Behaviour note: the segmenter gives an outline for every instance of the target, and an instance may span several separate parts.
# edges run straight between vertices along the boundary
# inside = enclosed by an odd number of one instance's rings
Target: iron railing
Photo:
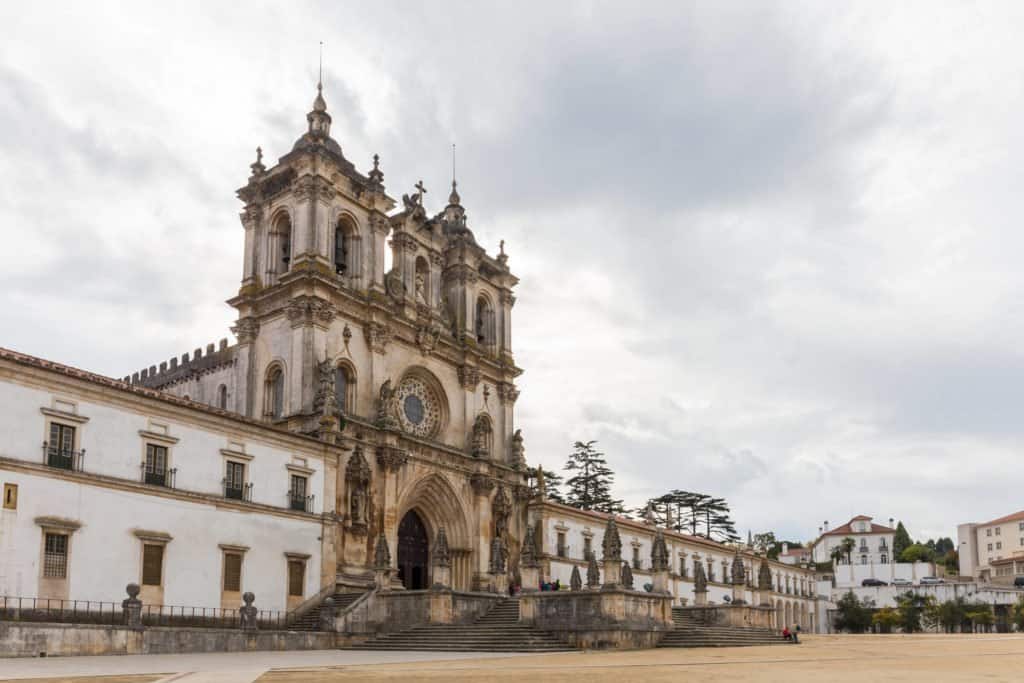
[[[288,491],[289,508],[292,510],[312,513],[315,494],[304,496],[293,491]]]
[[[150,485],[159,486],[174,489],[177,469],[175,468],[166,468],[162,470],[155,470],[148,467],[146,463],[141,463],[141,482]]]
[[[223,478],[222,483],[224,487],[224,497],[228,499],[240,500],[246,502],[252,502],[252,491],[253,483],[236,484]]]
[[[121,603],[110,602],[0,596],[0,621],[12,621],[42,623],[62,623],[108,625],[123,625],[125,620]],[[239,609],[158,605],[143,605],[141,613],[142,625],[149,626],[215,628],[241,628]],[[267,630],[285,630],[288,624],[288,613],[283,611],[260,610],[257,614],[257,627]]]
[[[84,466],[85,450],[75,451],[55,445],[51,445],[44,441],[43,444],[43,462],[50,467],[72,471],[83,471]]]

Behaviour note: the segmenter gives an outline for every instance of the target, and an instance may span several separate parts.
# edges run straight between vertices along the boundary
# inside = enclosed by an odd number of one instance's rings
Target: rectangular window
[[[990,528],[988,529],[986,529],[986,536],[992,536],[992,529]]]
[[[305,568],[305,562],[298,560],[289,560],[288,565],[289,597],[301,597],[304,593],[303,588]]]
[[[225,497],[239,500],[243,499],[244,480],[245,464],[229,461],[226,464],[225,493]]]
[[[1019,525],[1019,530],[1020,530],[1024,531],[1024,522],[1020,522]]]
[[[997,536],[1001,535],[1001,527],[997,527],[995,530],[995,535]]]
[[[242,555],[237,553],[225,553],[224,558],[224,581],[223,590],[226,592],[240,592],[240,582],[242,563]]]
[[[75,428],[51,421],[50,428],[50,437],[47,450],[47,464],[52,467],[74,470],[74,444]]]
[[[563,532],[557,532],[556,549],[556,553],[558,557],[566,557],[566,534]]]
[[[4,485],[3,496],[3,509],[17,510],[18,488],[18,484],[8,483]]]
[[[147,444],[146,452],[145,473],[144,482],[152,485],[167,486],[167,447],[151,444]]]
[[[633,554],[632,563],[634,569],[641,569],[640,551],[639,547],[633,546]]]
[[[67,546],[68,536],[63,534],[55,534],[45,533],[44,567],[43,576],[49,578],[66,578],[67,564]]]
[[[988,551],[992,551],[993,549],[993,545],[992,543],[988,543],[987,545],[987,549]]]
[[[583,558],[588,559],[590,555],[592,549],[591,542],[591,537],[584,537],[584,547]]]
[[[1002,545],[1001,541],[997,542],[996,543],[996,549],[1002,549]]]
[[[143,561],[142,584],[149,586],[160,586],[162,583],[162,569],[164,546],[156,544],[146,544],[143,548]]]
[[[290,508],[299,511],[306,511],[306,500],[307,478],[299,475],[292,475],[290,479]]]
[[[685,558],[679,557],[679,575],[682,577],[686,577],[686,573],[687,571]]]

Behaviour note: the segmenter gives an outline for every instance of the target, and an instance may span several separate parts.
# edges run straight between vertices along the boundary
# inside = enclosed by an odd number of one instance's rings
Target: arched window
[[[883,564],[887,564],[888,562],[887,556],[886,554],[882,554],[880,558],[880,563]]]
[[[478,343],[487,346],[493,345],[495,341],[495,322],[493,308],[485,297],[482,296],[477,299],[476,310],[475,327],[476,339]]]
[[[346,365],[339,365],[335,371],[335,392],[338,410],[345,416],[354,408],[354,396],[355,382],[354,374],[351,369]]]
[[[284,414],[284,373],[282,369],[279,365],[273,365],[268,372],[265,384],[265,415],[274,419],[280,419]]]
[[[340,275],[344,275],[348,273],[348,250],[350,246],[343,222],[340,219],[335,229],[334,264],[336,273]]]
[[[227,407],[228,394],[226,385],[222,384],[218,387],[217,394],[217,407],[226,411]]]
[[[290,218],[286,213],[282,213],[276,221],[273,232],[276,244],[274,248],[276,252],[276,258],[275,271],[279,276],[289,271],[292,252],[292,234]]]

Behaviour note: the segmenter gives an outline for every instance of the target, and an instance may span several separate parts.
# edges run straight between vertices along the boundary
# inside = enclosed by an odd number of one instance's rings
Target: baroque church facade
[[[511,319],[516,282],[503,253],[492,257],[474,238],[454,180],[445,210],[432,215],[426,210],[424,185],[403,196],[400,210],[385,189],[377,156],[365,176],[347,159],[331,132],[331,121],[320,85],[304,133],[275,166],[265,167],[261,150],[238,197],[243,201],[244,254],[241,287],[228,303],[237,310],[236,344],[158,365],[127,378],[130,382],[225,409],[330,443],[339,456],[333,536],[340,575],[365,577],[380,532],[397,553],[398,578],[408,589],[428,586],[429,545],[443,526],[451,549],[453,588],[465,590],[485,588],[492,538],[512,552],[522,537],[520,506],[527,496],[522,436],[514,427],[517,368],[511,346]],[[388,249],[392,268],[384,270]]]

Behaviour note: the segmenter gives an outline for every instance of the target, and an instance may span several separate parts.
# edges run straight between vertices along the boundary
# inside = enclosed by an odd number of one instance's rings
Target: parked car
[[[881,587],[889,585],[884,581],[877,579],[871,578],[867,578],[862,581],[862,587]]]
[[[922,577],[920,581],[920,585],[934,585],[941,584],[945,583],[943,579],[938,577],[930,576]]]
[[[907,579],[901,578],[894,578],[891,583],[892,586],[911,586],[913,585],[911,581]]]

